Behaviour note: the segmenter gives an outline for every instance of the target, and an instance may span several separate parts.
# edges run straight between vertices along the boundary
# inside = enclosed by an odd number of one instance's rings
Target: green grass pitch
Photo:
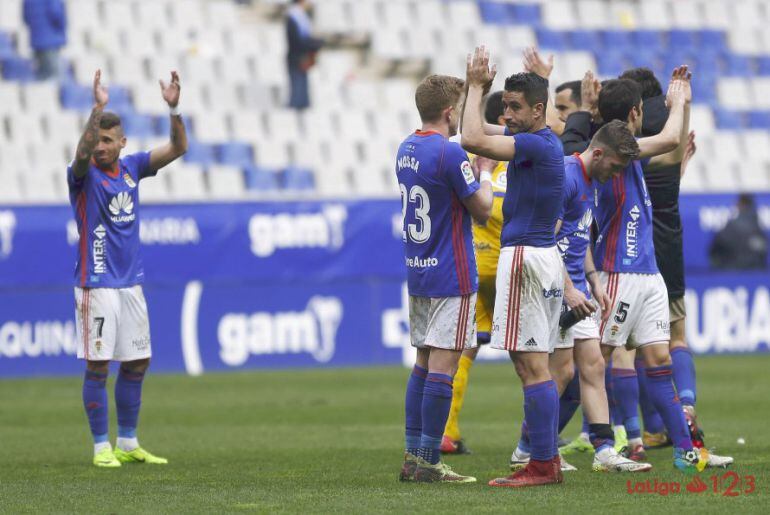
[[[618,513],[631,512],[768,513],[770,479],[770,355],[698,357],[699,414],[708,444],[735,458],[737,476],[754,476],[756,491],[732,497],[712,493],[711,469],[700,475],[710,490],[699,494],[688,493],[683,487],[691,478],[671,469],[670,449],[651,451],[652,473],[632,475],[591,473],[589,455],[580,455],[569,460],[581,470],[567,474],[563,484],[522,490],[488,488],[487,480],[507,473],[507,463],[522,416],[521,386],[510,364],[477,364],[472,370],[461,426],[473,454],[446,460],[460,472],[477,476],[480,482],[472,485],[403,485],[396,480],[402,457],[403,396],[408,370],[398,367],[357,369],[210,374],[196,378],[177,375],[150,375],[146,381],[139,432],[144,447],[171,460],[168,466],[127,465],[115,470],[99,470],[91,465],[91,443],[80,399],[80,378],[17,380],[0,380],[0,512],[5,513],[128,513],[351,512],[355,513],[460,512]],[[683,491],[667,495],[627,493],[627,481],[681,482]],[[578,432],[578,419],[564,433],[570,437]],[[111,431],[115,432],[115,413],[110,394]],[[749,487],[746,481],[735,490],[741,492]]]

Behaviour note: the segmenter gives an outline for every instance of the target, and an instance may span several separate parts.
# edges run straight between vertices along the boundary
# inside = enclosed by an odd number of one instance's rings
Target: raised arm
[[[167,85],[164,81],[160,80],[161,93],[163,98],[167,103],[170,109],[170,115],[171,125],[169,142],[150,151],[150,168],[154,171],[159,170],[184,154],[187,149],[187,139],[185,126],[180,114],[177,110],[180,94],[180,84],[179,77],[176,71],[171,71],[171,83]]]
[[[688,137],[688,141],[683,158],[681,162],[680,171],[680,178],[684,175],[687,167],[691,158],[693,157],[697,150],[697,147],[695,141],[695,132],[691,130]]]
[[[525,71],[534,73],[548,80],[553,70],[554,64],[554,58],[553,54],[549,55],[548,60],[544,61],[534,47],[530,47],[524,50],[523,57],[523,66]],[[565,128],[565,123],[559,118],[559,114],[555,107],[555,103],[549,98],[546,110],[546,124],[551,128],[553,132],[560,136],[563,132]]]
[[[76,150],[76,154],[72,169],[76,178],[81,178],[86,175],[93,152],[98,142],[98,135],[100,122],[104,108],[109,99],[106,87],[102,86],[100,81],[101,77],[101,70],[97,70],[94,77],[93,87],[94,105],[79,142]]]
[[[507,136],[486,134],[483,120],[482,109],[484,90],[494,79],[496,72],[495,67],[489,68],[489,54],[483,46],[476,48],[473,55],[468,55],[466,74],[466,80],[468,91],[463,114],[462,135],[462,145],[465,150],[496,160],[509,161],[513,159],[515,149],[514,138]]]
[[[640,151],[640,158],[648,157],[652,158],[646,169],[653,169],[676,164],[681,162],[688,139],[689,127],[689,114],[691,98],[691,92],[690,83],[691,75],[686,66],[682,66],[674,70],[668,89],[666,100],[669,111],[669,117],[662,131],[656,135],[638,140]]]

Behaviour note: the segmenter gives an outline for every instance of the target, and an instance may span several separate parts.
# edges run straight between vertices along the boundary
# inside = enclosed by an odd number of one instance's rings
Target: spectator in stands
[[[745,193],[738,197],[737,207],[738,211],[736,216],[727,223],[725,227],[716,234],[710,249],[710,259],[712,267],[723,269],[763,269],[767,267],[768,245],[768,239],[761,229],[753,196]]]
[[[297,109],[304,109],[310,106],[308,77],[307,72],[315,63],[316,55],[323,44],[322,40],[312,36],[312,30],[311,21],[308,13],[311,7],[309,0],[293,0],[292,5],[287,9],[286,21],[288,48],[287,60],[290,84],[290,94],[289,107]]]
[[[66,31],[67,27],[66,10],[63,0],[24,0],[23,9],[23,18],[29,29],[31,46],[34,52],[37,78],[41,80],[52,78],[56,79],[59,75],[59,51],[66,43]]]

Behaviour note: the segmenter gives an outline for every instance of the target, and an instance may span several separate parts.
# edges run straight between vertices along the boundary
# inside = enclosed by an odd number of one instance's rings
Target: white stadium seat
[[[240,168],[222,165],[216,165],[209,168],[207,174],[209,190],[211,197],[215,199],[236,199],[241,197],[245,190],[245,186],[243,172]]]

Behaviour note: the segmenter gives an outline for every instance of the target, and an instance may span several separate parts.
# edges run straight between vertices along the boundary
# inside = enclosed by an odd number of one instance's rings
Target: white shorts
[[[597,310],[588,317],[580,321],[565,331],[560,328],[557,333],[557,337],[554,348],[561,349],[573,348],[575,340],[579,340],[594,339],[599,340],[600,336],[599,331],[600,311]]]
[[[668,293],[661,274],[615,273],[600,272],[600,278],[611,300],[610,316],[601,326],[602,343],[618,347],[628,344],[633,347],[637,347],[656,342],[669,342],[670,336]]]
[[[477,293],[473,293],[461,296],[432,298],[419,296],[409,296],[409,314],[411,345],[417,348],[425,348],[430,347],[460,351],[476,347],[476,331],[475,314]]]
[[[544,248],[518,246],[516,247],[505,247],[501,250],[498,265],[491,346],[497,349],[520,352],[551,352],[557,337],[559,316],[563,299],[564,276],[562,260],[555,246]]]
[[[76,312],[76,328],[78,345],[77,354],[78,358],[94,361],[131,361],[151,357],[150,330],[146,303],[141,286],[136,285],[128,288],[75,288]]]

